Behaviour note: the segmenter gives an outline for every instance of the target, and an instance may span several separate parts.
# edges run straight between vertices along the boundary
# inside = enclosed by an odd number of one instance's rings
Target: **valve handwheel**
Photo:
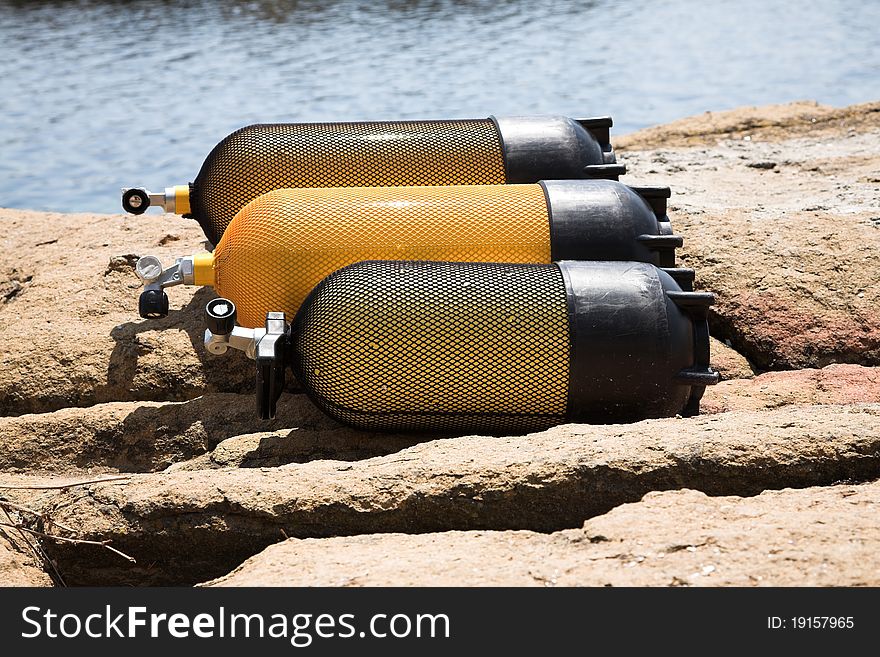
[[[155,319],[167,317],[169,310],[169,300],[167,294],[162,289],[147,289],[140,295],[138,304],[140,317],[147,319]]]
[[[205,312],[206,327],[213,335],[226,335],[231,334],[236,324],[236,307],[232,301],[221,297],[211,301],[206,305]]]
[[[143,189],[133,188],[125,191],[122,197],[122,205],[126,212],[137,215],[143,214],[151,205],[148,193]]]

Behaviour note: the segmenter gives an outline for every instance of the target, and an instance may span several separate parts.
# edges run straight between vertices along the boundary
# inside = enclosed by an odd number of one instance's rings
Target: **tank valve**
[[[205,310],[206,327],[204,340],[206,348],[211,354],[222,355],[232,348],[243,352],[256,363],[256,398],[259,417],[266,420],[275,418],[277,402],[285,385],[285,372],[287,364],[287,348],[290,328],[283,312],[268,312],[264,328],[250,329],[235,325],[236,311],[233,301],[218,297],[207,304]]]
[[[140,257],[135,266],[136,275],[144,282],[144,289],[139,298],[139,314],[142,318],[151,319],[167,317],[169,309],[169,302],[168,297],[164,289],[179,284],[193,284],[194,278],[194,263],[192,257],[179,258],[173,267],[163,270],[161,262],[157,257],[148,255]]]
[[[190,212],[189,201],[189,185],[180,185],[166,188],[162,193],[154,193],[144,188],[122,188],[122,206],[126,212],[136,215],[143,214],[150,207],[154,206],[159,207],[165,212],[180,214],[186,214]]]
[[[137,215],[143,214],[151,205],[150,194],[146,190],[138,188],[123,189],[122,200],[123,209],[127,212]]]
[[[225,298],[217,298],[207,304],[205,310],[205,320],[206,328],[204,336],[204,343],[207,351],[216,355],[225,354],[230,348],[243,352],[250,359],[255,359],[255,353],[257,345],[266,334],[266,328],[250,329],[236,325],[237,310],[233,302]]]

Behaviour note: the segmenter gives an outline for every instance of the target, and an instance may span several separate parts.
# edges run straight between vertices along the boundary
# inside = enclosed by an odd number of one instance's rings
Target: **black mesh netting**
[[[398,262],[371,261],[354,264],[330,275],[312,291],[295,317],[292,333],[292,370],[305,390],[325,412],[344,423],[370,430],[492,431],[519,432],[541,429],[564,421],[569,375],[569,330],[564,282],[557,266],[472,263]]]

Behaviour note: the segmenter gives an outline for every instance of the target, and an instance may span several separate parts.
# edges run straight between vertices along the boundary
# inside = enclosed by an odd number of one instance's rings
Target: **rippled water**
[[[478,117],[494,114],[555,113],[577,116],[612,114],[617,134],[707,110],[808,98],[837,106],[880,98],[880,2],[819,0],[714,2],[690,0],[559,2],[425,0],[360,2],[355,0],[153,1],[0,2],[0,206],[67,211],[119,212],[119,187],[138,184],[154,188],[191,181],[211,147],[231,130],[253,122]]]

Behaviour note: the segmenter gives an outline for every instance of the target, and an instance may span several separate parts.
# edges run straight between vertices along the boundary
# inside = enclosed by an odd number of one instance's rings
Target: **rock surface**
[[[880,243],[880,102],[838,110],[807,103],[790,105],[710,114],[643,131],[614,142],[622,160],[633,173],[628,183],[669,185],[673,191],[670,212],[675,230],[685,238],[681,261],[697,271],[697,287],[715,292],[718,300],[711,317],[712,334],[731,341],[734,348],[760,369],[792,369],[840,363],[880,365],[880,268],[875,265]]]
[[[253,470],[232,469],[135,475],[129,480],[70,489],[45,507],[52,520],[80,529],[83,539],[107,540],[139,561],[133,566],[110,553],[78,545],[54,544],[45,546],[69,584],[189,584],[221,575],[246,558],[282,538],[393,532],[417,533],[459,529],[528,529],[545,532],[574,527],[623,503],[636,501],[650,491],[691,487],[713,495],[754,495],[766,489],[830,484],[844,479],[869,480],[880,476],[880,405],[848,405],[720,414],[694,418],[646,421],[630,425],[567,425],[522,437],[465,437],[425,442],[391,455],[349,463],[322,461]]]
[[[749,410],[768,409],[791,405],[880,403],[880,368],[841,364],[818,369],[809,369],[781,372],[769,372],[748,380],[725,381],[707,390],[701,408],[704,413],[715,413],[736,410]]]
[[[395,554],[410,578],[398,583],[631,584],[878,584],[876,484],[861,484],[880,477],[880,271],[880,102],[841,109],[798,103],[707,114],[613,140],[632,184],[670,185],[672,226],[686,239],[680,260],[697,271],[697,287],[714,291],[712,361],[724,380],[705,394],[702,417],[603,426],[569,425],[522,437],[381,435],[345,429],[324,416],[301,394],[284,394],[274,423],[260,423],[253,412],[254,366],[241,355],[208,356],[202,347],[202,308],[212,292],[172,287],[170,316],[150,323],[137,318],[136,255],[158,254],[165,263],[200,250],[201,232],[194,223],[173,216],[65,215],[0,209],[4,230],[0,261],[0,482],[2,499],[43,513],[13,516],[13,524],[70,537],[106,541],[136,558],[135,565],[101,547],[42,540],[67,584],[191,584],[222,576],[273,544],[295,536],[230,578],[229,583],[258,582],[265,564],[302,559],[304,583],[377,584],[396,577],[386,555]],[[0,536],[0,584],[51,584],[15,528]],[[84,483],[113,474],[114,481]]]
[[[316,539],[291,539],[269,547],[226,576],[205,584],[209,586],[806,586],[879,586],[880,578],[877,555],[880,550],[880,481],[866,484],[765,492],[755,497],[711,497],[693,490],[648,493],[640,502],[620,506],[585,523],[582,528],[547,534],[524,531],[484,532],[448,532],[416,535],[394,534]]]
[[[711,365],[720,375],[722,380],[750,378],[754,377],[754,371],[747,359],[723,342],[714,338],[710,338],[710,349]]]
[[[15,542],[11,541],[5,535],[8,528],[3,528],[0,532],[0,586],[17,587],[41,587],[52,586],[52,580],[36,562],[33,556],[21,545],[22,541]]]
[[[710,111],[662,125],[650,127],[628,135],[614,136],[614,145],[617,150],[643,150],[676,147],[693,147],[715,143],[719,139],[742,139],[747,137],[768,141],[783,141],[806,135],[814,139],[837,138],[842,132],[870,130],[877,127],[877,115],[880,111],[880,102],[871,102],[840,108],[821,105],[814,101],[796,101],[788,104],[746,107],[714,112]]]
[[[302,394],[284,395],[279,402],[277,418],[269,423],[255,417],[253,396],[227,393],[209,393],[187,402],[121,402],[101,404],[88,408],[69,408],[49,413],[0,418],[0,471],[55,474],[110,471],[131,472],[152,472],[190,461],[193,457],[205,454],[228,438],[263,432],[257,441],[232,441],[203,461],[206,467],[218,467],[233,457],[222,455],[232,449],[232,444],[247,444],[247,449],[239,453],[235,464],[243,468],[277,464],[278,445],[284,445],[287,462],[327,458],[348,460],[388,453],[417,442],[417,437],[358,432],[341,426],[322,413]]]
[[[0,251],[0,272],[5,272],[7,293],[0,304],[0,359],[4,374],[0,379],[0,415],[46,412],[72,406],[85,406],[103,402],[140,400],[177,401],[214,391],[239,391],[252,388],[253,370],[243,355],[236,353],[224,358],[208,357],[202,345],[204,303],[213,296],[209,289],[169,288],[171,311],[166,319],[147,321],[138,318],[137,305],[140,283],[133,270],[137,255],[156,254],[169,266],[177,257],[200,251],[201,231],[193,222],[170,216],[68,215],[0,209],[0,222],[4,226],[3,247]]]

